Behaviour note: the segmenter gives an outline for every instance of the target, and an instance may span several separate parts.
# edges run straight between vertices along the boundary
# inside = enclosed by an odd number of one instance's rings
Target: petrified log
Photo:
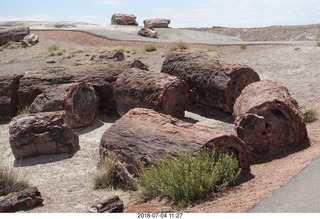
[[[42,94],[38,95],[31,105],[30,108],[30,113],[47,112],[65,110],[66,118],[66,122],[71,128],[75,128],[88,126],[94,122],[97,116],[98,112],[99,102],[99,98],[96,92],[93,87],[85,83],[74,83],[70,84],[57,85],[46,90]]]
[[[130,69],[119,76],[114,86],[114,94],[117,104],[117,111],[121,116],[128,112],[131,109],[139,107],[148,108],[178,118],[184,118],[185,110],[187,106],[194,100],[194,95],[187,84],[183,81],[174,76],[162,73],[156,73],[135,69]]]
[[[26,46],[31,46],[37,44],[39,41],[39,36],[35,34],[30,34],[26,36],[25,36],[22,41],[21,43]]]
[[[237,98],[243,89],[245,87],[249,84],[260,80],[259,75],[254,70],[247,66],[235,64],[230,64],[224,63],[216,59],[210,57],[205,53],[175,52],[166,57],[161,70],[162,72],[177,76],[186,81],[190,87],[197,95],[197,102],[212,107],[219,108],[227,112],[232,112],[234,103]]]
[[[142,29],[138,31],[138,35],[141,36],[151,38],[157,38],[157,31],[154,30],[150,28],[145,27],[143,28]]]
[[[297,102],[290,95],[287,88],[269,80],[249,84],[245,89],[244,89],[234,105],[234,113],[236,130],[239,138],[243,139],[253,150],[254,154],[257,159],[264,157],[267,155],[274,155],[281,151],[286,150],[288,146],[294,147],[299,145],[304,142],[307,136],[307,133],[305,124]]]
[[[11,41],[13,42],[17,42],[22,41],[24,37],[28,35],[30,32],[29,27],[22,27],[24,28],[20,28],[8,29],[0,30],[0,46],[4,45]]]
[[[27,210],[36,206],[42,203],[43,199],[40,192],[38,191],[37,187],[31,187],[23,190],[19,192],[8,194],[5,198],[0,201],[0,211],[1,213],[8,212],[14,212],[23,210]]]
[[[119,74],[131,68],[133,64],[132,62],[124,61],[105,60],[103,64],[95,64],[83,66],[74,66],[66,68],[64,67],[57,67],[45,68],[38,71],[33,71],[27,72],[21,76],[19,89],[18,92],[20,106],[30,106],[36,97],[51,87],[60,84],[64,84],[82,82],[86,82],[95,88],[100,98],[100,108],[103,109],[116,110],[116,103],[113,97],[113,86]]]
[[[118,197],[120,196],[113,196],[107,199],[102,202],[92,206],[89,211],[91,212],[89,213],[123,213],[124,209],[124,205],[123,201]]]
[[[69,153],[75,153],[79,148],[79,139],[77,135],[73,133],[72,129],[64,123],[64,113],[60,111],[56,112],[49,112],[17,116],[13,118],[9,124],[9,128],[10,138],[9,137],[10,144],[14,157],[17,159],[25,157],[50,154]]]
[[[18,97],[17,93],[19,85],[19,81],[20,77],[17,75],[13,76],[5,75],[0,75],[0,120],[4,119],[6,120],[11,118],[17,114],[18,108]]]
[[[103,160],[109,153],[117,155],[118,161],[115,166],[115,174],[119,181],[130,187],[134,187],[135,178],[139,175],[139,167],[143,166],[148,167],[155,163],[156,160],[164,158],[168,156],[177,156],[186,152],[196,154],[202,147],[212,148],[219,152],[230,152],[235,153],[243,173],[250,173],[251,153],[249,149],[242,140],[235,136],[227,134],[213,128],[185,122],[172,117],[168,115],[161,114],[151,109],[136,108],[131,110],[117,121],[103,134],[100,145],[100,156]]]
[[[135,16],[132,14],[113,14],[113,15],[111,19],[111,24],[114,25],[129,25],[138,26],[138,24],[136,20],[136,16]]]
[[[168,28],[171,21],[170,19],[158,18],[154,18],[152,19],[145,19],[144,22],[144,26],[150,28]]]

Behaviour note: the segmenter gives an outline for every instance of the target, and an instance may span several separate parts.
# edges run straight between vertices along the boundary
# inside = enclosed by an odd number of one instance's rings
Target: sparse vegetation
[[[189,49],[188,48],[188,45],[182,42],[178,42],[180,43],[176,43],[173,45],[172,46],[170,49],[170,51],[185,50]]]
[[[247,50],[247,45],[246,44],[242,44],[241,43],[240,48],[245,50],[246,48]]]
[[[0,196],[2,195],[6,195],[12,192],[15,192],[20,191],[28,187],[29,185],[26,179],[25,179],[21,177],[11,169],[4,167],[0,162]]]
[[[157,50],[157,47],[155,45],[151,44],[152,45],[148,45],[145,47],[145,51],[148,52],[152,52]]]
[[[298,51],[302,50],[298,47],[294,48],[294,51]]]
[[[304,115],[304,121],[308,123],[315,121],[317,118],[317,113],[315,109],[309,109],[311,110],[307,110],[304,114],[303,117]]]
[[[101,49],[100,52],[101,53],[103,53],[115,51],[119,51],[125,53],[129,53],[131,52],[130,49],[127,48],[122,46],[119,46],[115,47],[106,47]]]
[[[48,52],[50,53],[58,51],[60,48],[58,45],[54,44],[52,45],[48,48]]]
[[[155,197],[164,195],[173,198],[176,202],[178,207],[185,207],[208,195],[222,190],[239,178],[240,171],[237,160],[232,155],[226,154],[220,155],[218,159],[214,159],[214,153],[208,150],[204,150],[193,157],[189,154],[182,155],[177,158],[173,158],[166,160],[161,160],[149,169],[143,171],[138,180],[138,185],[141,195],[148,197]]]
[[[115,186],[116,186],[116,180],[114,176],[114,170],[117,160],[117,158],[115,154],[111,153],[110,152],[101,163],[99,163],[97,170],[93,178],[94,189],[102,189],[111,188]]]
[[[219,58],[220,56],[220,54],[218,52],[211,48],[192,48],[192,52],[203,52],[207,53],[210,57],[215,58]]]
[[[319,48],[320,46],[320,40],[318,40],[316,44]]]
[[[19,115],[25,115],[29,114],[30,110],[30,107],[28,106],[23,106],[22,108],[21,106],[18,112]]]

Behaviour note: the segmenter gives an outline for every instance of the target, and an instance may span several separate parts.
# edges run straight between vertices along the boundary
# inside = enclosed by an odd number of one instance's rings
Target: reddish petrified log
[[[30,31],[28,27],[24,28],[20,28],[8,29],[0,30],[0,46],[4,45],[11,41],[13,42],[17,42],[22,41],[24,37],[30,34]]]
[[[249,84],[260,80],[259,75],[254,70],[247,66],[236,64],[230,64],[224,63],[216,59],[210,57],[205,53],[175,52],[166,57],[161,70],[162,72],[177,76],[186,81],[190,87],[197,95],[197,102],[212,107],[219,108],[227,112],[232,112],[234,103],[237,98],[240,94],[243,88]]]
[[[139,173],[139,162],[145,167],[154,164],[156,160],[169,156],[177,156],[186,152],[195,154],[199,150],[204,147],[213,148],[218,152],[231,152],[235,153],[243,173],[250,173],[251,157],[251,152],[241,139],[235,136],[227,134],[215,129],[209,127],[185,122],[172,117],[168,115],[161,114],[151,109],[136,108],[131,110],[117,121],[103,134],[100,146],[100,155],[102,160],[110,153],[117,156],[118,160],[115,166],[115,173],[117,178],[128,187],[134,187],[134,182]]]
[[[18,98],[17,93],[19,85],[19,81],[20,77],[16,75],[14,76],[0,75],[0,120],[4,119],[7,120],[17,115],[18,107]]]
[[[50,112],[18,116],[13,118],[9,124],[9,128],[10,138],[9,137],[10,144],[14,157],[17,159],[25,157],[50,154],[67,153],[75,153],[79,148],[79,139],[77,135],[73,133],[72,129],[64,123],[64,113],[60,111],[55,112]]]
[[[85,83],[74,83],[70,84],[57,85],[46,90],[42,94],[38,95],[31,105],[30,108],[30,113],[47,112],[65,110],[66,116],[66,122],[71,128],[75,128],[88,126],[94,122],[97,116],[98,112],[99,102],[99,98],[96,92],[93,87]]]
[[[136,16],[132,14],[121,14],[117,13],[119,14],[113,14],[112,18],[111,19],[111,24],[114,25],[129,25],[138,26],[138,24],[136,20]]]
[[[174,76],[162,73],[156,73],[135,69],[131,69],[120,75],[117,80],[114,87],[114,94],[117,104],[117,111],[121,116],[128,112],[131,109],[139,107],[153,109],[159,112],[170,115],[177,118],[184,118],[185,108],[194,100],[194,96],[188,85],[183,81]]]
[[[294,147],[299,145],[305,141],[307,137],[307,132],[305,124],[297,102],[290,95],[287,88],[271,81],[266,80],[250,84],[244,89],[234,105],[234,111],[235,123],[238,137],[244,140],[253,150],[255,157],[258,159],[262,158],[268,155],[274,155],[282,151],[286,150],[288,146]]]
[[[0,212],[2,213],[9,212],[13,212],[25,210],[35,207],[43,202],[43,199],[40,192],[38,191],[37,187],[30,187],[18,192],[9,194],[5,198],[0,201]]]
[[[124,205],[123,201],[118,197],[120,196],[113,196],[97,204],[92,206],[89,210],[89,212],[94,213],[123,213],[124,209]]]

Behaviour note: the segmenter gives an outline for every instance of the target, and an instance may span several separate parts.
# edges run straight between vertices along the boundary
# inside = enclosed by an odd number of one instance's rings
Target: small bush
[[[298,51],[302,50],[298,47],[294,48],[294,51]]]
[[[20,108],[18,112],[19,115],[25,115],[29,114],[30,110],[30,107],[28,106],[24,106]]]
[[[188,45],[182,42],[178,42],[180,43],[176,43],[171,47],[170,51],[185,50],[189,49],[188,48]]]
[[[116,180],[114,176],[115,166],[117,159],[116,155],[115,155],[111,153],[107,156],[106,156],[104,160],[99,164],[96,172],[93,178],[94,189],[103,189],[112,187],[116,186]]]
[[[304,113],[303,117],[304,115],[304,121],[308,123],[315,121],[317,118],[317,114],[316,110],[312,109],[308,110]]]
[[[233,156],[226,154],[220,155],[218,159],[214,159],[214,153],[207,150],[203,150],[194,157],[189,154],[182,155],[177,158],[173,158],[166,160],[161,160],[149,169],[142,172],[138,180],[138,187],[142,196],[153,197],[161,196],[163,195],[171,197],[176,201],[178,207],[185,207],[204,197],[213,192],[217,192],[224,189],[238,178],[240,174],[240,169],[237,161]]]
[[[316,44],[319,48],[320,46],[320,40],[318,40]]]
[[[28,182],[17,175],[13,170],[3,166],[3,165],[0,164],[0,196],[2,195],[6,195],[12,192],[15,192],[20,191],[28,187],[30,187],[29,186]]]
[[[154,45],[149,45],[145,47],[145,51],[148,52],[152,52],[157,50],[157,47]]]
[[[54,44],[52,45],[48,48],[48,52],[51,53],[58,51],[60,48],[58,45]]]
[[[240,47],[242,49],[247,49],[247,45],[245,44],[241,44]]]

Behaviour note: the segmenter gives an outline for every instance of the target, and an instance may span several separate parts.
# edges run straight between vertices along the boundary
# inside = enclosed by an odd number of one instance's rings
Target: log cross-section
[[[118,157],[118,162],[115,168],[115,174],[121,182],[131,188],[134,183],[136,178],[139,174],[139,166],[147,167],[155,163],[156,160],[164,158],[168,156],[178,156],[184,153],[190,153],[195,154],[204,147],[214,149],[218,152],[226,152],[235,153],[243,173],[249,173],[251,162],[251,152],[244,142],[237,137],[213,128],[190,123],[162,114],[150,109],[136,108],[131,110],[112,125],[110,129],[106,130],[101,139],[100,148],[100,155],[102,160],[110,153]]]
[[[233,112],[233,106],[235,101],[240,94],[243,88],[249,84],[260,80],[259,75],[254,70],[247,66],[243,65],[226,63],[210,57],[205,53],[175,52],[168,55],[163,63],[161,71],[162,72],[174,75],[186,81],[192,90],[196,93],[198,102],[207,106],[221,109],[227,112]]]

